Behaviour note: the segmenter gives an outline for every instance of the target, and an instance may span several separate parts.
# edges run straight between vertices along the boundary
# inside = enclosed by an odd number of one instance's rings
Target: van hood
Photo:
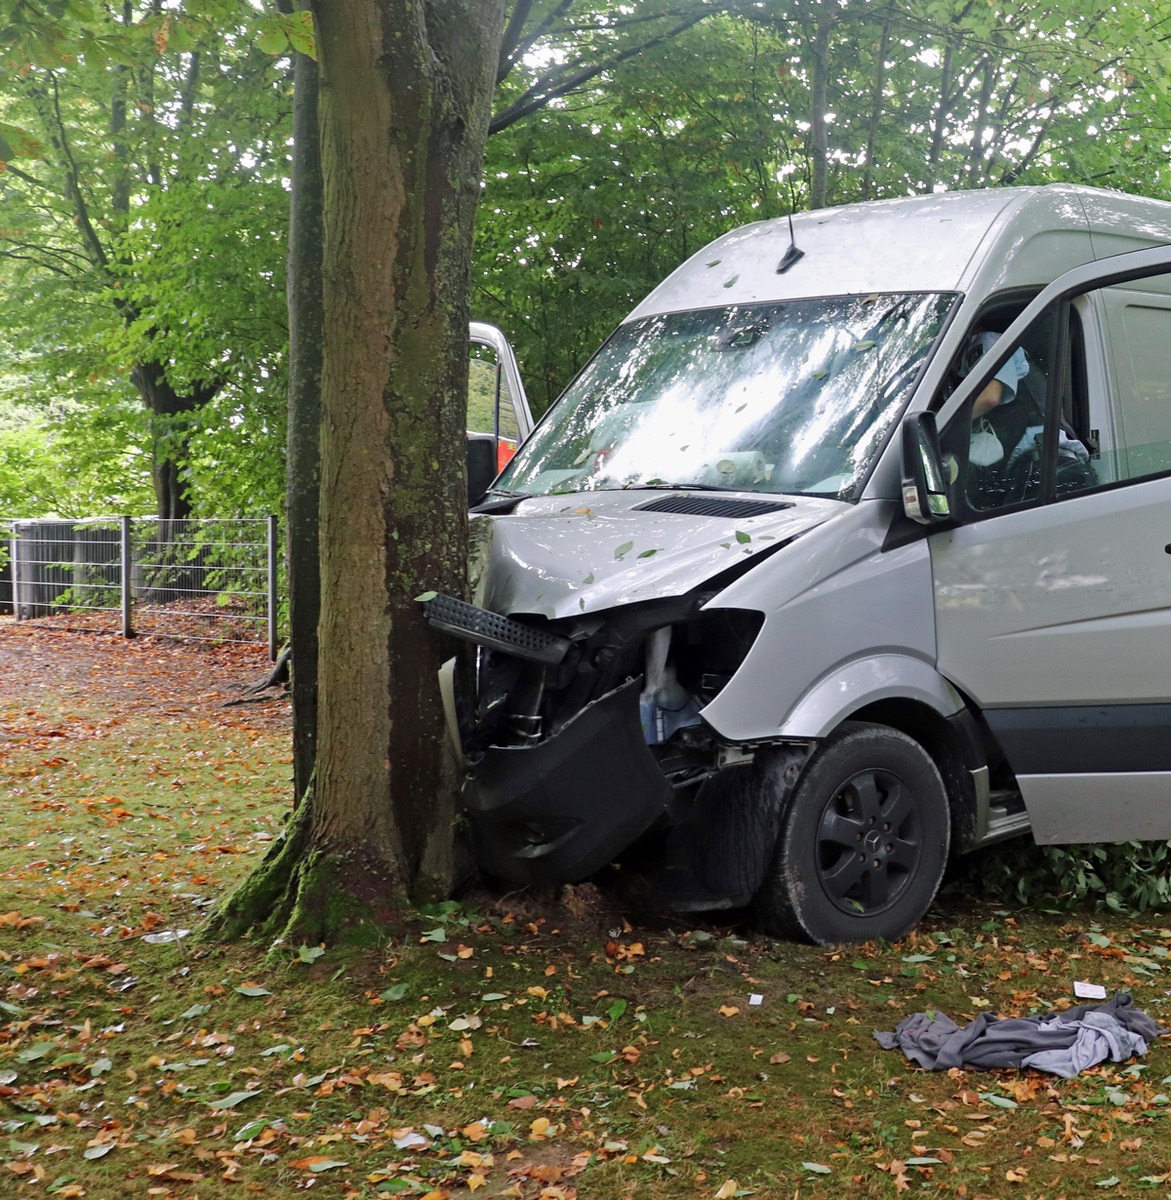
[[[552,619],[587,614],[631,603],[679,596],[752,555],[764,553],[820,524],[849,505],[842,501],[814,497],[687,491],[631,490],[526,498],[509,514],[473,514],[470,530],[472,583],[476,604],[502,615],[533,614]]]

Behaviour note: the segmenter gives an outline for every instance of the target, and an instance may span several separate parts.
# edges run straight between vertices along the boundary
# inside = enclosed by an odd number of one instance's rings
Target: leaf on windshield
[[[632,549],[634,544],[633,541],[629,541],[619,546],[615,551],[614,554],[615,559],[621,559]]]

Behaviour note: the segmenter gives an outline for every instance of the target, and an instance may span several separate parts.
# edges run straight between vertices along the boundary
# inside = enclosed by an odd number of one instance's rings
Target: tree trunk
[[[466,583],[466,481],[464,474],[468,300],[473,223],[505,0],[315,0],[320,78],[321,151],[324,204],[324,354],[322,380],[320,545],[321,617],[319,626],[317,750],[314,777],[287,838],[221,909],[210,932],[230,934],[255,923],[317,941],[379,928],[411,898],[433,898],[451,889],[456,771],[446,743],[436,672],[447,650],[422,622],[414,596],[429,588],[462,594]]]
[[[871,200],[874,187],[875,169],[882,118],[885,110],[886,60],[888,54],[894,14],[888,9],[883,19],[881,36],[875,58],[873,87],[872,87],[864,172],[860,195],[861,200]]]
[[[298,53],[294,68],[294,137],[287,287],[290,344],[286,492],[290,640],[294,650],[291,688],[294,737],[294,790],[298,803],[308,790],[316,755],[318,625],[320,610],[318,515],[320,488],[321,371],[323,330],[321,257],[323,234],[322,188],[318,120],[318,69],[315,60]]]
[[[830,65],[830,37],[838,11],[836,0],[820,0],[817,9],[817,20],[811,59],[810,159],[811,163],[810,196],[810,209],[824,208],[828,202],[828,81]]]
[[[214,395],[219,386],[213,384],[201,385],[183,394],[177,393],[168,380],[163,366],[155,361],[135,366],[131,372],[131,379],[144,405],[151,414],[152,475],[156,497],[157,515],[163,522],[189,517],[192,509],[181,475],[187,437],[182,425],[182,418],[204,406]]]

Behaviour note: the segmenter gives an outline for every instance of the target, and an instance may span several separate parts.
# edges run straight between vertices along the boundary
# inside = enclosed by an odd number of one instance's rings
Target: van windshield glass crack
[[[622,325],[584,369],[505,470],[498,486],[535,495],[662,486],[830,496],[855,500],[876,455],[910,395],[910,387],[956,296],[949,294],[872,294],[666,314]]]

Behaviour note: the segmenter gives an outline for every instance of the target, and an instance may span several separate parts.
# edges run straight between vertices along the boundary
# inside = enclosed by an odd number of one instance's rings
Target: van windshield
[[[623,324],[581,372],[510,464],[497,486],[503,490],[534,495],[645,487],[685,487],[830,496],[855,500],[953,301],[952,294],[874,294],[672,313]]]

